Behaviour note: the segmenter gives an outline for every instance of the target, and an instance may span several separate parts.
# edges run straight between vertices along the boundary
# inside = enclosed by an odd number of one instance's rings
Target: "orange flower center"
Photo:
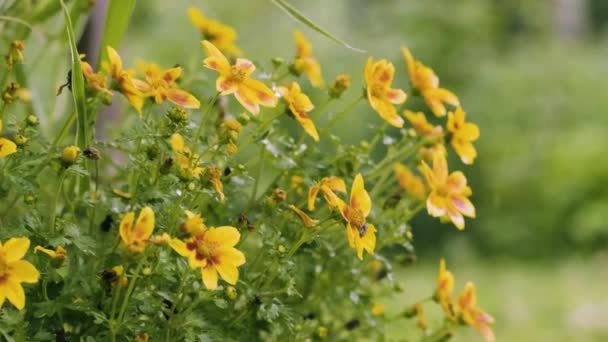
[[[379,83],[375,83],[370,86],[370,91],[372,96],[377,98],[381,98],[383,97],[385,92],[385,86]]]
[[[231,72],[230,77],[229,77],[231,81],[237,83],[241,83],[246,79],[247,75],[247,74],[246,70],[235,65],[231,67]]]
[[[4,278],[7,274],[9,267],[8,269],[8,265],[6,262],[5,257],[4,255],[0,255],[0,281],[4,279]]]
[[[361,211],[357,208],[348,207],[347,214],[347,218],[349,223],[356,228],[359,229],[365,225],[365,217]]]
[[[436,188],[437,195],[443,198],[447,198],[450,192],[449,187],[445,184],[440,186]]]

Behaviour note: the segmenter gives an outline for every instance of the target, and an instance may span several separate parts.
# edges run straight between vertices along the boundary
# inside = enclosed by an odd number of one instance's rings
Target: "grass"
[[[608,255],[604,254],[587,259],[575,258],[550,263],[494,262],[483,262],[477,261],[457,263],[448,261],[448,268],[452,270],[456,278],[456,291],[460,291],[467,279],[475,280],[478,291],[478,300],[481,307],[493,314],[496,319],[495,331],[498,341],[550,341],[554,342],[567,341],[608,341]],[[397,280],[402,284],[404,291],[391,301],[387,301],[387,313],[394,313],[429,293],[434,285],[436,274],[436,266],[426,261],[398,272]],[[415,322],[403,319],[399,319],[387,327],[388,341],[418,341],[421,335],[406,335],[403,331],[415,330]],[[458,331],[452,341],[456,342],[469,341],[481,341],[474,330],[465,328]],[[439,325],[441,318],[440,311],[434,303],[428,303],[425,307],[430,322]]]

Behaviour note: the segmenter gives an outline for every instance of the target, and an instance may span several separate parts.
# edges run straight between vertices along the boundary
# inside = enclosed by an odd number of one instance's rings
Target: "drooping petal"
[[[428,95],[428,91],[424,91],[422,95],[427,105],[433,114],[438,117],[442,117],[446,115],[447,110],[444,104],[439,100],[435,98]]]
[[[374,225],[370,223],[367,224],[367,229],[365,233],[361,239],[361,243],[364,249],[370,254],[374,254],[375,244],[376,246],[376,229]]]
[[[27,261],[23,260],[18,260],[9,264],[9,273],[11,277],[11,280],[17,282],[36,283],[41,275],[34,265]]]
[[[253,97],[248,87],[240,84],[234,94],[237,100],[243,107],[251,113],[255,115],[259,114],[260,108],[258,104]]]
[[[323,88],[325,85],[324,80],[322,76],[320,63],[315,59],[310,57],[305,59],[304,70],[305,74],[310,81],[313,86],[317,88]]]
[[[167,92],[167,99],[173,103],[184,108],[189,108],[196,109],[200,107],[200,102],[191,94],[183,90],[175,88],[170,88]]]
[[[355,178],[351,189],[350,206],[359,209],[363,214],[366,218],[371,210],[372,204],[370,197],[364,187],[364,181],[362,175],[358,173]]]
[[[456,196],[451,198],[451,201],[454,206],[459,212],[468,217],[475,218],[476,214],[475,208],[474,206],[469,199],[463,196]]]
[[[308,194],[308,210],[310,211],[314,210],[315,206],[315,201],[319,192],[320,188],[318,184],[315,184],[310,187]]]
[[[135,224],[133,231],[136,237],[141,240],[144,239],[148,239],[151,235],[154,229],[155,221],[155,215],[152,209],[146,206],[141,211]]]
[[[330,176],[323,179],[325,185],[326,185],[333,191],[341,192],[345,193],[346,191],[346,185],[343,179],[334,176]]]
[[[447,208],[447,213],[451,222],[460,230],[464,230],[465,224],[464,218],[460,212],[450,203],[448,203]]]
[[[129,212],[122,218],[119,229],[119,233],[123,242],[127,244],[130,244],[132,240],[131,236],[134,218],[134,212]]]
[[[295,206],[293,205],[289,205],[288,208],[292,210],[300,219],[306,228],[307,227],[312,227],[316,226],[319,222],[319,220],[313,219],[301,210]]]
[[[399,89],[391,89],[386,93],[387,98],[391,103],[396,104],[401,104],[405,102],[407,98],[406,94],[403,90]]]
[[[169,242],[169,246],[176,252],[180,255],[186,257],[192,254],[192,251],[187,248],[187,244],[183,241],[179,239],[175,238],[172,238]]]
[[[347,223],[346,225],[346,229],[347,239],[351,248],[355,248],[355,234],[359,234],[356,231],[356,229],[352,227],[350,223]]]
[[[477,152],[473,144],[469,142],[465,142],[457,140],[452,140],[451,144],[454,149],[459,156],[462,162],[467,165],[471,165],[474,161],[477,156]]]
[[[240,233],[236,228],[229,226],[223,226],[213,229],[209,229],[205,234],[205,239],[210,242],[214,242],[220,245],[227,246],[231,247],[237,244],[240,238]]]
[[[18,237],[14,238],[11,238],[5,242],[5,243],[2,247],[5,253],[5,262],[9,264],[18,260],[22,259],[25,255],[30,245],[30,240],[26,237]]]
[[[249,78],[244,81],[244,84],[252,94],[251,96],[255,102],[267,107],[275,107],[278,101],[275,95],[270,88],[269,88],[261,81]]]
[[[318,142],[319,140],[319,135],[315,126],[314,122],[308,116],[304,117],[300,115],[296,115],[296,119],[301,125],[306,133],[313,138],[314,141]]]
[[[205,67],[220,72],[220,74],[225,74],[230,72],[230,64],[228,60],[221,52],[221,51],[210,42],[204,39],[201,43],[205,50],[208,57],[203,60]]]
[[[202,278],[204,284],[207,289],[212,290],[216,289],[217,288],[218,278],[217,272],[214,266],[206,266],[208,267],[201,268]]]

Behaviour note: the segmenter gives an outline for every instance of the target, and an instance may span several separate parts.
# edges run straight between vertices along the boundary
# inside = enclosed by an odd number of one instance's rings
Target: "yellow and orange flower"
[[[223,201],[225,197],[225,195],[223,191],[223,184],[221,181],[222,170],[218,167],[215,167],[211,166],[213,167],[208,167],[204,168],[204,172],[206,177],[220,197],[220,200]]]
[[[472,164],[477,156],[477,152],[472,143],[479,138],[479,127],[473,123],[465,121],[466,117],[466,112],[463,111],[461,107],[458,107],[455,112],[449,112],[448,114],[447,129],[451,134],[450,142],[455,151],[460,157],[463,163],[468,164]]]
[[[394,127],[402,127],[405,121],[398,115],[394,104],[400,104],[404,103],[407,97],[404,91],[400,89],[395,89],[391,88],[392,83],[394,76],[394,68],[393,64],[384,59],[375,62],[370,56],[365,67],[364,74],[366,86],[367,98],[372,108],[385,120]]]
[[[495,337],[491,327],[494,323],[494,318],[483,310],[477,307],[476,290],[475,286],[472,282],[468,282],[458,298],[457,307],[458,317],[466,324],[476,329],[484,339],[487,342],[495,342]]]
[[[39,251],[47,255],[51,258],[58,261],[64,261],[67,256],[67,251],[61,246],[57,246],[55,250],[51,249],[48,249],[41,246],[36,246],[34,249],[34,253],[38,252]]]
[[[352,185],[350,197],[348,204],[339,199],[337,200],[338,206],[343,217],[347,221],[346,228],[347,236],[350,247],[355,249],[359,259],[363,260],[363,250],[366,250],[369,254],[373,254],[375,249],[376,239],[375,233],[377,228],[372,224],[365,221],[370,212],[372,206],[371,199],[364,187],[364,181],[361,174],[357,174]]]
[[[278,87],[277,90],[281,95],[288,107],[289,111],[300,124],[308,135],[310,135],[315,141],[319,141],[319,135],[314,123],[307,113],[313,110],[314,106],[308,96],[302,92],[300,87],[297,82],[293,82],[287,87]]]
[[[207,68],[217,71],[220,75],[216,81],[216,88],[222,96],[234,94],[237,100],[250,112],[254,114],[258,114],[260,109],[260,105],[268,107],[275,107],[277,103],[277,99],[274,93],[263,83],[250,77],[255,70],[254,63],[246,59],[238,58],[234,65],[230,65],[228,60],[217,47],[205,39],[202,44],[208,56],[203,62]]]
[[[87,62],[81,60],[80,65],[81,63],[81,68],[88,87],[93,90],[104,94],[108,96],[112,96],[112,92],[107,88],[106,83],[106,78],[107,76],[100,72],[95,73],[91,65]],[[80,54],[81,59],[85,57],[85,54]]]
[[[177,86],[176,81],[182,74],[182,67],[174,67],[169,69],[163,70],[158,65],[151,63],[140,62],[141,70],[145,77],[145,81],[137,79],[133,79],[134,86],[146,97],[153,97],[156,104],[160,104],[167,100],[178,106],[185,108],[193,108],[195,109],[200,107],[200,102],[191,94],[181,89]]]
[[[25,260],[22,260],[30,246],[30,240],[25,237],[11,238],[4,243],[0,242],[0,308],[7,298],[18,310],[22,310],[25,305],[25,294],[21,283],[36,283],[40,276],[38,271],[33,264]]]
[[[8,139],[0,137],[0,158],[2,158],[12,154],[16,153],[17,149],[17,145],[12,141]],[[3,126],[2,120],[0,120],[0,133],[2,132]]]
[[[440,153],[435,153],[433,161],[433,167],[432,169],[423,161],[420,167],[430,191],[426,204],[428,213],[434,217],[439,217],[447,219],[453,223],[460,230],[464,229],[465,223],[463,215],[471,218],[475,218],[475,208],[468,198],[472,193],[471,189],[467,184],[466,176],[460,171],[455,171],[448,175],[448,168],[446,159],[444,154]]]
[[[120,236],[123,242],[132,253],[140,253],[144,251],[151,235],[154,229],[155,221],[155,215],[153,210],[149,207],[144,207],[141,211],[136,221],[134,223],[135,217],[134,212],[128,212],[121,220],[119,231]]]
[[[410,195],[415,199],[419,200],[423,200],[426,194],[426,189],[423,182],[421,178],[413,173],[407,166],[401,163],[395,163],[393,167],[397,180],[400,186]]]
[[[419,61],[414,59],[409,49],[403,47],[402,51],[407,67],[409,76],[413,87],[419,91],[430,110],[438,117],[446,115],[446,110],[445,103],[454,106],[459,106],[459,98],[449,90],[439,87],[439,79],[431,68],[427,67]]]
[[[344,180],[338,177],[331,176],[322,178],[318,183],[315,183],[310,187],[308,195],[308,210],[310,211],[314,210],[315,206],[315,201],[320,190],[323,194],[326,201],[327,201],[330,208],[337,208],[340,200],[334,192],[339,192],[346,193],[346,186]]]
[[[293,70],[298,74],[305,74],[313,86],[319,88],[323,88],[325,84],[322,76],[320,64],[316,58],[312,55],[312,46],[303,33],[299,31],[294,31],[294,38],[296,45],[296,56],[292,66]]]
[[[217,288],[218,280],[218,273],[224,281],[234,286],[238,280],[239,274],[238,267],[244,264],[246,260],[244,254],[234,247],[239,241],[241,235],[236,228],[229,226],[225,226],[214,228],[208,228],[203,225],[201,220],[201,224],[190,224],[190,236],[184,240],[174,238],[168,243],[176,252],[182,256],[187,257],[191,268],[200,268],[203,282],[206,288],[212,290]]]
[[[454,309],[452,301],[452,295],[454,287],[454,276],[446,267],[445,259],[442,258],[440,261],[439,270],[437,281],[436,290],[434,298],[439,303],[447,318],[454,321],[455,316]]]
[[[417,135],[423,138],[428,138],[439,137],[443,133],[443,129],[440,125],[435,126],[428,122],[426,117],[423,112],[413,112],[409,110],[405,110],[403,114],[412,126]]]
[[[189,147],[185,143],[183,136],[178,133],[174,133],[170,138],[170,145],[174,153],[175,160],[180,172],[179,176],[184,179],[199,178],[204,169],[198,165],[199,156],[192,153]]]
[[[112,47],[108,46],[107,49],[109,61],[109,67],[107,63],[104,64],[109,71],[112,78],[116,83],[117,90],[122,93],[133,107],[141,114],[141,110],[143,106],[144,95],[134,86],[133,77],[135,74],[134,70],[123,70],[122,60],[119,54]]]
[[[186,11],[191,22],[201,33],[204,39],[207,40],[217,47],[222,53],[233,56],[237,56],[241,54],[241,50],[234,44],[237,38],[237,32],[231,27],[216,20],[208,19],[199,9],[192,7]]]
[[[304,225],[304,226],[309,228],[312,227],[316,226],[319,222],[319,220],[313,219],[306,214],[305,212],[293,205],[288,205],[288,208],[292,210],[300,219]]]

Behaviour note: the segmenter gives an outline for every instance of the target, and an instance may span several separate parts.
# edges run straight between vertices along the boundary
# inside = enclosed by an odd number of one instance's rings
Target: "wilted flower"
[[[466,176],[460,171],[455,171],[448,175],[448,168],[446,159],[444,154],[440,153],[436,153],[434,157],[432,170],[423,160],[421,166],[421,170],[425,178],[430,191],[426,204],[428,213],[434,217],[448,218],[459,230],[464,229],[465,224],[463,216],[475,218],[475,208],[468,198],[472,193],[471,189],[467,184]]]
[[[25,237],[11,238],[4,243],[0,242],[0,308],[7,298],[18,310],[22,310],[25,305],[25,294],[21,283],[36,283],[40,276],[38,271],[33,264],[22,259],[26,253],[30,245],[30,240]]]
[[[420,62],[414,59],[409,49],[403,47],[402,51],[407,67],[409,76],[412,84],[421,94],[427,105],[436,116],[446,116],[446,109],[444,104],[449,104],[453,106],[459,106],[459,101],[456,95],[446,89],[439,87],[439,79],[435,74],[433,70]]]
[[[64,260],[67,256],[67,251],[61,246],[57,246],[55,250],[51,249],[48,249],[41,246],[36,246],[34,249],[34,253],[38,252],[39,251],[60,262]]]
[[[313,121],[308,114],[314,107],[308,96],[302,92],[300,87],[296,82],[292,82],[288,87],[278,87],[277,90],[285,101],[288,107],[289,111],[300,124],[308,135],[312,137],[315,141],[319,141],[319,136]]]
[[[288,208],[289,208],[296,213],[296,214],[301,220],[304,225],[305,226],[310,228],[316,226],[319,222],[319,220],[313,219],[309,217],[306,213],[295,206],[293,205],[289,205]]]
[[[371,56],[367,62],[364,72],[366,87],[367,98],[372,108],[385,120],[394,127],[403,127],[404,121],[398,114],[393,104],[401,104],[405,102],[406,98],[406,94],[402,90],[391,88],[394,75],[394,68],[393,64],[384,59],[375,62]]]
[[[466,112],[463,111],[461,107],[458,107],[455,112],[449,112],[448,115],[447,130],[451,133],[450,142],[455,151],[460,157],[463,163],[468,164],[472,164],[478,153],[472,143],[479,138],[479,130],[478,126],[470,122],[465,122],[466,116]]]
[[[336,201],[340,199],[335,195],[335,192],[339,192],[346,193],[346,186],[344,182],[341,178],[333,176],[323,178],[317,183],[315,183],[310,187],[308,195],[308,210],[310,211],[314,210],[315,206],[315,201],[320,190],[322,192],[330,208],[334,208],[338,207],[338,202]]]
[[[254,114],[258,114],[260,109],[259,105],[270,107],[276,106],[277,102],[276,96],[265,84],[249,77],[255,71],[255,67],[253,63],[246,59],[239,58],[234,65],[230,65],[228,60],[217,47],[205,39],[202,44],[208,56],[203,62],[207,68],[217,71],[220,75],[216,81],[216,88],[222,96],[234,94],[237,100],[250,112]]]
[[[296,45],[296,56],[292,66],[292,68],[298,75],[304,73],[314,87],[320,88],[324,87],[324,81],[321,72],[321,68],[319,63],[312,53],[312,46],[304,34],[299,31],[294,31],[294,37]]]

